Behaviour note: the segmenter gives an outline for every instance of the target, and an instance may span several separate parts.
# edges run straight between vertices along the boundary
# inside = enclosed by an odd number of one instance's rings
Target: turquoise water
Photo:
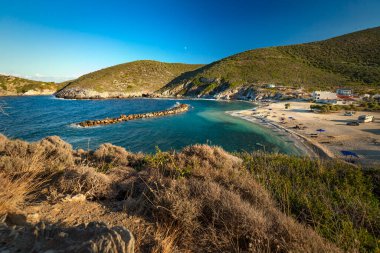
[[[265,128],[226,114],[225,111],[238,110],[252,108],[253,104],[242,102],[225,102],[205,100],[137,99],[99,100],[69,100],[57,99],[51,96],[33,96],[29,97],[4,97],[0,99],[6,106],[7,115],[0,115],[0,131],[8,137],[17,138],[29,141],[35,141],[48,136],[57,135],[66,141],[72,144],[74,148],[92,149],[103,143],[107,142],[124,147],[128,150],[135,152],[154,152],[157,146],[162,150],[179,149],[190,144],[203,143],[218,145],[229,151],[251,151],[264,148],[256,143],[264,144],[267,151],[291,154],[300,154],[299,150],[295,148],[293,144]],[[79,128],[72,124],[85,120],[119,116],[121,114],[141,113],[166,109],[178,102],[191,104],[192,109],[187,113],[160,118],[144,119],[125,122],[118,124],[88,128]]]

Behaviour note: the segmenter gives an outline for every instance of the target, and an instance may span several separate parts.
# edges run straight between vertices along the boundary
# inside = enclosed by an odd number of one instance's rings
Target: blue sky
[[[268,0],[233,0],[229,1],[187,0],[141,0],[125,1],[109,0],[105,1],[91,0],[0,0],[0,73],[12,74],[39,80],[60,81],[70,79],[95,70],[117,64],[142,59],[150,59],[169,62],[208,63],[241,51],[263,47],[299,43],[324,39],[358,30],[380,25],[380,0],[374,0],[293,0],[272,1]]]

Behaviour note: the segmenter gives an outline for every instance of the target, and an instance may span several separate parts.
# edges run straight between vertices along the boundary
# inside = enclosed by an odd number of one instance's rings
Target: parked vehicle
[[[352,116],[357,112],[351,111],[346,111],[344,115],[345,116]]]
[[[347,122],[347,125],[352,126],[358,126],[361,124],[359,122],[355,121],[350,121],[352,122]]]
[[[358,122],[363,123],[373,122],[374,120],[374,116],[372,115],[362,115],[358,117]]]

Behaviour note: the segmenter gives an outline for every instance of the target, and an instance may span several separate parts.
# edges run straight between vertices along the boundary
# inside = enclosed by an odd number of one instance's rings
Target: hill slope
[[[57,97],[72,98],[91,98],[114,97],[125,97],[140,96],[143,94],[151,93],[161,88],[173,79],[185,72],[193,70],[202,66],[203,65],[172,63],[166,63],[154,61],[142,60],[118,65],[96,71],[85,75],[71,82],[56,94]]]
[[[0,96],[7,95],[29,95],[48,94],[52,94],[58,89],[58,85],[52,82],[43,82],[25,79],[17,77],[5,75],[0,75]]]
[[[300,86],[308,88],[318,88],[331,89],[341,86],[357,87],[362,85],[378,89],[380,85],[380,27],[349,34],[323,41],[297,45],[276,47],[251,50],[228,57],[191,72],[183,74],[159,91],[166,95],[204,96],[209,97],[232,97],[245,92],[251,87],[256,87],[262,84],[273,83],[288,86]]]

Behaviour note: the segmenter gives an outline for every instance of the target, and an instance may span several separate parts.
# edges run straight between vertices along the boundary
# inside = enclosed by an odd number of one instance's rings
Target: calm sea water
[[[218,145],[229,151],[251,151],[264,148],[256,143],[264,144],[267,151],[291,154],[302,154],[289,141],[265,128],[228,115],[225,111],[253,108],[253,104],[242,102],[225,102],[205,100],[180,100],[146,99],[91,100],[69,100],[57,99],[51,96],[32,96],[28,97],[4,97],[0,99],[6,106],[7,115],[0,115],[0,131],[8,137],[17,138],[29,141],[35,141],[48,136],[57,135],[66,141],[72,144],[74,148],[92,149],[103,143],[107,142],[124,147],[128,150],[135,152],[154,152],[157,146],[162,150],[179,149],[190,144],[203,143]],[[144,119],[91,128],[76,128],[73,123],[91,119],[101,119],[107,117],[116,117],[123,114],[141,113],[166,109],[174,105],[177,101],[191,105],[192,109],[186,113],[162,118]]]

